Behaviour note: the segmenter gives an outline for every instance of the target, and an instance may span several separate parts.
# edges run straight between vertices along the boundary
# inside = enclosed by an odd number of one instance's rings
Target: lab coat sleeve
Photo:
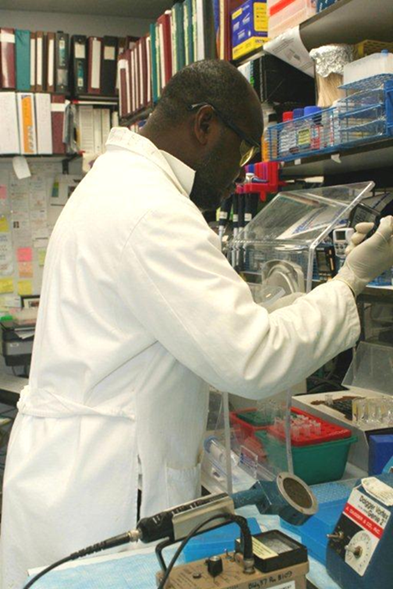
[[[155,338],[179,361],[216,388],[252,399],[257,399],[282,391],[303,379],[340,352],[354,345],[359,335],[359,320],[354,298],[347,285],[338,280],[319,287],[290,306],[270,314],[253,302],[249,288],[232,268],[220,251],[218,239],[194,205],[183,197],[177,207],[150,211],[145,214],[131,234],[123,251],[120,266],[119,282],[122,302]]]

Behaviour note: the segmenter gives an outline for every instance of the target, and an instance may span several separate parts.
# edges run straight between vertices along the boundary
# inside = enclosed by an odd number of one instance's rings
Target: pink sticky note
[[[32,248],[30,247],[25,247],[23,248],[18,248],[17,253],[17,258],[18,262],[28,262],[32,261]]]
[[[7,186],[5,185],[0,185],[0,200],[6,200],[7,198]]]

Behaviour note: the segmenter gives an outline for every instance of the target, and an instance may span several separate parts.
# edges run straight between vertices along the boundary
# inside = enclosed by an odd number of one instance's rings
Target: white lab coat
[[[135,527],[139,460],[143,477],[143,516],[198,496],[200,488],[200,461],[210,385],[254,400],[271,395],[299,381],[336,354],[354,344],[360,331],[355,301],[347,285],[338,281],[319,287],[292,306],[270,314],[253,302],[249,289],[221,254],[219,241],[189,197],[195,173],[179,160],[158,150],[149,140],[118,127],[111,132],[107,149],[75,191],[56,224],[48,249],[29,385],[23,392],[9,447],[5,477],[2,531],[2,589],[20,589],[28,567],[46,565],[87,545]]]

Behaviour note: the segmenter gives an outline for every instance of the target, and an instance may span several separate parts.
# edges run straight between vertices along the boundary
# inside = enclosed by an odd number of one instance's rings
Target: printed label
[[[267,546],[264,544],[259,540],[255,538],[252,538],[253,550],[254,554],[260,558],[265,559],[273,558],[278,556],[278,554],[272,550]]]
[[[383,535],[387,524],[391,515],[389,511],[381,506],[368,496],[354,488],[344,510],[343,515],[339,522],[340,528],[349,539],[348,543],[344,548],[344,559],[347,564],[361,576],[364,575],[368,567],[379,542]]]
[[[393,488],[381,481],[374,477],[370,477],[368,478],[362,479],[362,484],[365,489],[368,493],[387,506],[393,506]]]

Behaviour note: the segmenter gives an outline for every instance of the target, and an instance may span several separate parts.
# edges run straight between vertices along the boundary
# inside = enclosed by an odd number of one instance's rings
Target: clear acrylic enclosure
[[[268,298],[278,296],[280,288],[285,295],[294,292],[310,292],[312,285],[313,270],[316,248],[334,228],[345,222],[351,209],[359,203],[374,186],[373,182],[312,189],[280,192],[230,243],[231,258],[235,260],[235,265],[245,276],[249,283],[263,285],[263,289],[268,288]],[[254,285],[253,292],[263,301],[264,295]]]
[[[266,306],[287,294],[294,292],[307,292],[311,290],[315,252],[316,248],[335,227],[347,220],[351,209],[370,192],[374,185],[370,182],[349,185],[279,193],[233,240],[228,254],[249,284],[255,301]],[[214,391],[211,396],[210,413],[203,465],[203,484],[212,492],[223,490],[229,492],[247,489],[258,480],[272,480],[279,472],[286,471],[292,472],[291,429],[293,435],[299,418],[291,410],[292,390],[287,390],[278,395],[257,402]]]

